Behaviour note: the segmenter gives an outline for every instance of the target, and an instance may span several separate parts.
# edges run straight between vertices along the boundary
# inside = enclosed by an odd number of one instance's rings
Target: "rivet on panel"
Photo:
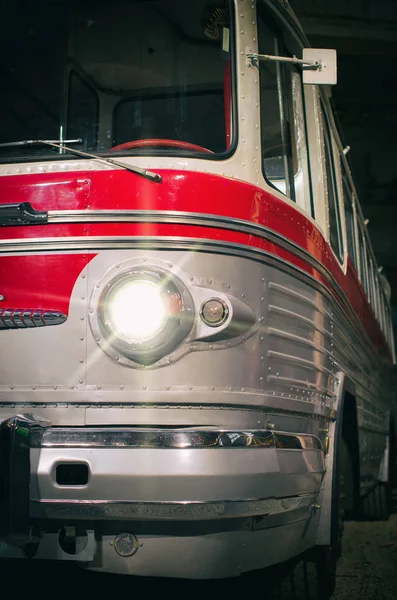
[[[82,363],[84,362],[84,359],[80,358],[82,359],[79,359],[79,362]]]
[[[14,389],[14,385],[10,385],[10,389],[13,390]]]
[[[81,279],[83,279],[87,278],[86,277],[85,273],[84,275],[83,273],[81,277],[83,278]]]
[[[79,382],[81,384],[83,384],[83,379],[80,379]]]
[[[193,390],[193,386],[189,386],[189,389],[190,391]]]
[[[101,389],[102,386],[101,385],[97,385],[97,388],[98,390]]]
[[[142,386],[142,390],[146,390],[147,388],[147,386]]]
[[[82,336],[81,335],[79,339],[81,340],[79,341],[84,341],[84,337]]]
[[[117,355],[116,357],[115,355],[114,360],[119,361],[119,357]]]

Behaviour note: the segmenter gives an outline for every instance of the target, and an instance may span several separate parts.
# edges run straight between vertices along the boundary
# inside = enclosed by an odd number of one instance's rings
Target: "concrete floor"
[[[394,512],[388,522],[346,522],[343,543],[343,553],[338,566],[336,591],[333,597],[334,600],[395,600],[397,596],[397,512]],[[394,496],[396,510],[397,508],[397,495]]]

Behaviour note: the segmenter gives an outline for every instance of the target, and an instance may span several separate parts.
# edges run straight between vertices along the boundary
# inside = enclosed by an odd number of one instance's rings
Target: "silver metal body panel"
[[[328,434],[332,444],[344,374],[356,385],[362,474],[367,480],[376,480],[387,440],[388,404],[379,372],[381,367],[362,333],[344,315],[325,288],[313,287],[311,279],[288,264],[281,268],[241,256],[214,255],[203,252],[110,250],[99,252],[80,275],[73,291],[68,320],[59,327],[2,331],[9,341],[0,366],[1,418],[29,410],[59,426],[120,425],[241,428],[254,427],[317,435],[324,443]],[[101,521],[94,558],[87,567],[108,571],[191,577],[229,576],[286,560],[315,544],[329,542],[330,482],[333,468],[331,455],[311,450],[200,450],[46,448],[32,450],[31,513],[43,521],[59,519],[71,522]],[[169,269],[175,269],[194,295],[194,286],[207,287],[213,294],[225,292],[243,299],[254,312],[260,326],[246,339],[233,340],[230,348],[223,341],[201,342],[165,367],[130,368],[106,356],[96,343],[89,326],[90,293],[106,271],[119,262],[144,258],[146,263],[166,262]],[[212,528],[205,536],[198,530],[181,538],[173,526],[164,534],[148,533],[146,528],[153,518],[158,523],[173,523],[175,503],[186,502],[189,508],[178,508],[186,523],[212,521]],[[62,488],[53,481],[57,463],[88,463],[91,475],[87,486]],[[109,544],[121,529],[136,534],[143,546],[130,558],[120,557]],[[55,540],[44,533],[39,556],[56,556],[50,549]],[[301,497],[310,499],[292,508],[280,502]],[[272,543],[272,554],[259,551],[262,544]],[[248,515],[244,526],[235,515]],[[11,546],[5,555],[16,555]],[[180,559],[179,548],[188,558]],[[116,523],[109,531],[105,523]],[[277,526],[277,544],[273,530]]]

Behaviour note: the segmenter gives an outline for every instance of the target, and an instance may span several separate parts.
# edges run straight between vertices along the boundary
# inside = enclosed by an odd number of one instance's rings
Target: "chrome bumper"
[[[202,521],[283,514],[310,508],[318,491],[325,468],[320,439],[312,435],[261,431],[215,431],[209,428],[174,430],[124,427],[110,428],[52,428],[49,423],[40,421],[33,415],[19,415],[1,423],[0,441],[3,464],[7,466],[4,500],[0,507],[0,538],[15,547],[28,542],[32,523],[49,519],[69,521]]]

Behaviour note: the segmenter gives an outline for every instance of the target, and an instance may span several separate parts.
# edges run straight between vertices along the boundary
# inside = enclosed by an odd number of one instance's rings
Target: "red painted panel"
[[[13,203],[30,202],[36,210],[60,210],[83,209],[88,208],[89,204],[90,190],[90,173],[70,173],[66,174],[60,173],[45,173],[37,175],[11,176],[0,177],[0,205]]]
[[[31,202],[34,208],[40,210],[61,210],[90,208],[97,210],[164,210],[214,214],[251,221],[281,233],[286,238],[305,249],[328,269],[347,296],[354,310],[365,326],[374,344],[384,346],[383,337],[357,277],[351,268],[344,273],[316,225],[287,203],[275,197],[269,192],[247,183],[208,173],[161,171],[163,179],[159,185],[127,171],[117,170],[96,171],[63,174],[57,173],[48,173],[36,175],[10,176],[0,178],[0,204],[14,202]],[[301,261],[274,245],[255,237],[219,229],[186,226],[118,224],[109,223],[98,225],[57,225],[5,228],[0,231],[1,238],[75,236],[98,235],[102,236],[117,235],[173,235],[224,240],[251,245],[268,250],[292,262],[321,279],[319,273]]]
[[[77,278],[87,263],[95,255],[71,254],[40,254],[34,255],[0,256],[0,294],[5,297],[5,301],[1,303],[1,308],[26,309],[48,309],[60,311],[67,315],[69,311],[70,297]]]

